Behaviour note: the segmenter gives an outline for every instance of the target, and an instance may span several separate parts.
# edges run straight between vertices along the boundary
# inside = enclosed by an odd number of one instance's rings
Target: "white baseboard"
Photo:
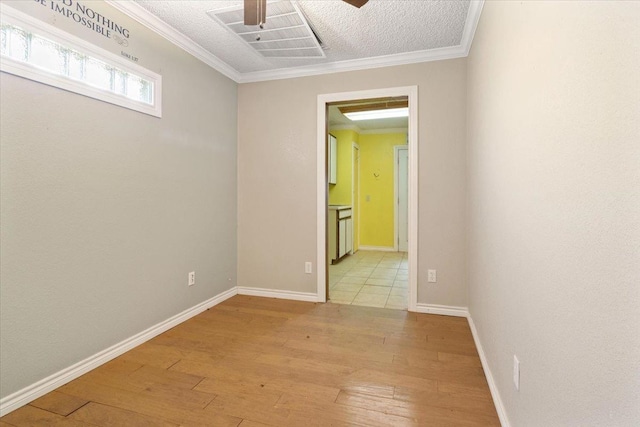
[[[371,246],[359,245],[358,250],[374,251],[393,252],[397,252],[397,251],[394,247],[378,246]]]
[[[510,425],[503,402],[502,401],[488,363],[473,320],[469,312],[467,307],[447,306],[443,305],[427,304],[418,303],[416,307],[416,312],[461,317],[467,317],[474,341],[493,400],[502,427],[510,427]]]
[[[315,293],[310,293],[294,291],[290,291],[271,289],[248,287],[239,287],[236,288],[239,295],[244,295],[264,297],[311,302],[318,302],[318,295]]]
[[[502,427],[511,427],[507,415],[507,414],[491,372],[481,343],[473,320],[470,314],[468,316],[468,320],[473,337],[481,362],[485,375],[493,400]]]
[[[468,308],[466,307],[453,306],[430,304],[418,303],[416,306],[416,312],[421,313],[433,314],[460,317],[468,317]]]
[[[183,322],[237,294],[237,288],[235,287],[188,309],[139,333],[52,375],[22,389],[0,400],[0,416],[3,416],[55,389],[69,382],[126,352]]]

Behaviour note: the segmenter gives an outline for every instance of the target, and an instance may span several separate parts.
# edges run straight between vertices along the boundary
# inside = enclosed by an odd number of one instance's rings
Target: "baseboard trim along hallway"
[[[316,293],[308,293],[295,291],[291,291],[272,289],[249,287],[244,287],[240,286],[236,288],[239,295],[244,295],[291,300],[311,302],[318,302],[318,297]]]
[[[511,427],[510,423],[508,419],[505,407],[502,401],[487,360],[476,328],[470,313],[467,317],[471,331],[479,356],[483,369],[492,397],[502,427]]]
[[[416,306],[416,312],[421,313],[443,315],[459,317],[469,317],[468,308],[464,307],[442,305],[428,304],[418,303]]]
[[[237,287],[233,288],[219,294],[145,330],[79,362],[55,373],[0,400],[0,416],[3,416],[26,404],[100,366],[145,342],[214,306],[238,294]]]

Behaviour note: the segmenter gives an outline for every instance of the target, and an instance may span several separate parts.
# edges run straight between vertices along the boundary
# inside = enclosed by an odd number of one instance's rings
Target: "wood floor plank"
[[[217,395],[205,391],[193,389],[190,390],[163,384],[157,384],[148,387],[140,393],[143,396],[157,400],[164,401],[170,404],[178,405],[183,408],[188,409],[204,409]]]
[[[490,391],[486,384],[478,386],[470,386],[451,382],[439,381],[438,384],[438,392],[451,394],[453,395],[457,395],[464,398],[471,398],[488,400],[493,403]]]
[[[151,341],[149,341],[120,356],[118,360],[128,361],[145,365],[155,366],[161,368],[166,369],[175,364],[185,356],[185,351],[178,347],[160,346]]]
[[[177,388],[192,389],[200,382],[204,379],[203,377],[165,369],[158,368],[153,366],[145,365],[128,376],[131,380],[139,383],[147,387],[148,385],[163,384]]]
[[[135,412],[91,402],[74,412],[69,418],[76,421],[107,427],[114,426],[134,425],[137,427],[177,427],[178,424],[169,422],[158,418],[139,414]]]
[[[388,426],[414,426],[419,425],[417,419],[390,414],[352,405],[343,405],[334,403],[318,402],[307,400],[291,394],[284,394],[275,407],[288,409],[291,413],[289,421],[285,425],[296,425],[294,420],[319,420],[340,422],[349,425]]]
[[[360,383],[356,384],[352,384],[343,386],[341,391],[343,391],[356,394],[376,396],[390,399],[394,398],[395,392],[396,387],[391,385],[387,385],[371,383]]]
[[[50,426],[71,427],[96,426],[93,424],[76,421],[68,418],[30,405],[27,405],[3,417],[2,420],[13,426],[19,427],[26,426]]]
[[[59,415],[66,416],[88,403],[88,400],[68,395],[55,391],[54,391],[41,397],[30,403],[30,405]]]
[[[412,389],[407,387],[395,387],[394,393],[392,399],[428,406],[450,409],[482,415],[494,418],[496,416],[494,404],[490,399],[472,397],[468,395],[449,393],[424,391]]]
[[[172,404],[166,401],[124,390],[115,389],[111,387],[93,383],[88,383],[79,378],[60,388],[61,392],[77,396],[84,396],[93,402],[131,411],[144,415],[155,417],[181,425],[200,426],[216,426],[235,427],[241,422],[240,418],[219,414],[184,407]]]
[[[364,351],[360,348],[345,348],[345,347],[307,340],[300,340],[290,339],[283,346],[289,349],[305,350],[313,353],[327,355],[327,357],[334,356],[341,358],[355,359],[385,362],[393,362],[393,353],[389,352],[370,352]]]
[[[460,366],[470,366],[477,367],[481,368],[482,366],[479,356],[474,356],[455,354],[443,352],[437,352],[437,360],[445,362],[449,362],[453,365]]]
[[[244,419],[240,424],[239,427],[278,427],[268,424],[266,424],[254,421],[248,419]]]
[[[415,402],[409,401],[362,395],[348,392],[341,392],[336,401],[337,404],[352,406],[373,411],[389,414],[412,419],[417,419],[421,425],[443,425],[452,424],[470,426],[499,426],[499,422],[497,418],[485,416],[477,413],[472,413],[461,411],[451,407],[445,408],[430,405],[426,401],[424,405],[416,405]]]
[[[349,384],[374,384],[380,386],[406,386],[414,389],[437,392],[437,380],[428,379],[406,375],[401,375],[384,371],[379,371],[372,369],[361,369],[346,378]]]
[[[324,427],[361,426],[493,426],[499,423],[467,319],[374,308],[283,300],[237,295],[200,314],[48,394],[0,419],[0,426],[55,425],[67,426],[146,425],[275,427],[294,426]]]
[[[276,402],[284,392],[289,392],[310,399],[333,402],[337,396],[340,390],[339,388],[319,385],[307,382],[300,382],[282,378],[277,378],[269,376],[257,377],[244,376],[242,380],[231,384],[226,376],[218,379],[213,379],[207,378],[195,388],[199,390],[207,391],[213,393],[234,392],[249,394],[255,394],[259,396],[269,396],[271,397],[260,398],[256,401],[271,401],[274,396]]]
[[[285,408],[279,408],[270,403],[255,402],[254,395],[250,395],[242,394],[226,395],[219,396],[205,409],[210,413],[215,414],[219,413],[243,419],[250,419],[267,425],[282,426],[287,424],[287,420],[290,412]]]

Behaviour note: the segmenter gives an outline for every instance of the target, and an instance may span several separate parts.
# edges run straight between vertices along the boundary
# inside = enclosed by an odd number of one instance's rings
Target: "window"
[[[64,89],[161,118],[161,76],[143,68],[107,51],[101,49],[58,29],[5,6],[0,19],[0,70]]]

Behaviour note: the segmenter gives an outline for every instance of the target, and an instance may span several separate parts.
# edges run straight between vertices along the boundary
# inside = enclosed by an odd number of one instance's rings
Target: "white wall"
[[[0,396],[4,397],[50,375],[236,285],[236,144],[237,85],[170,43],[103,3],[92,3],[92,7],[132,29],[128,51],[140,57],[140,64],[162,74],[164,112],[160,119],[7,74],[0,73],[1,236],[0,315]],[[16,6],[119,54],[120,46],[60,17],[43,13],[34,2],[21,2]],[[196,270],[197,285],[187,288],[187,272]]]
[[[640,426],[640,150],[640,2],[486,2],[468,61],[468,104],[469,268],[470,310],[512,426]],[[521,390],[516,392],[511,380],[513,354],[521,360]]]
[[[467,301],[464,223],[465,199],[465,151],[466,59],[458,59],[395,67],[239,85],[238,182],[238,285],[313,293],[317,290],[316,265],[312,275],[304,275],[304,261],[316,261],[316,104],[318,94],[417,85],[419,92],[419,188],[420,196],[419,207],[418,302],[466,307]],[[438,268],[438,284],[428,284],[426,278],[428,268]]]

